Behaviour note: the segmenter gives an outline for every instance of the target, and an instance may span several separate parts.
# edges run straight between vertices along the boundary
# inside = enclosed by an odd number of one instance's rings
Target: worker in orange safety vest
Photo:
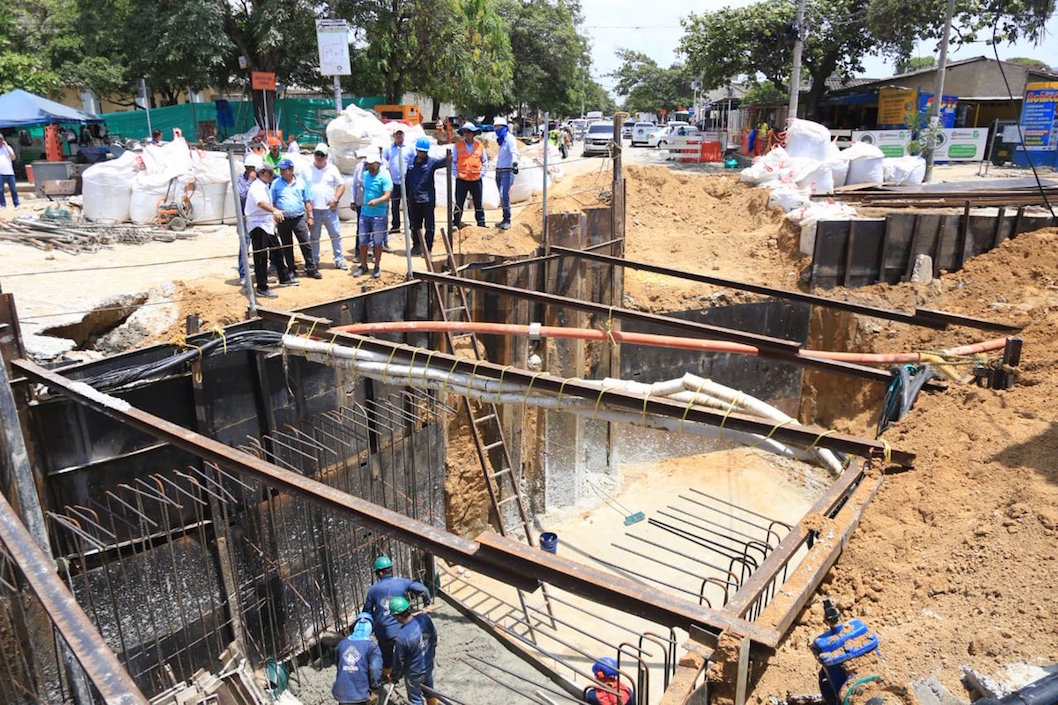
[[[473,122],[467,121],[458,129],[462,139],[455,144],[456,180],[455,188],[454,221],[453,228],[458,229],[462,227],[461,218],[467,195],[471,196],[474,206],[476,223],[480,227],[485,227],[485,218],[483,206],[483,180],[488,170],[488,158],[483,144],[474,138],[479,129]]]

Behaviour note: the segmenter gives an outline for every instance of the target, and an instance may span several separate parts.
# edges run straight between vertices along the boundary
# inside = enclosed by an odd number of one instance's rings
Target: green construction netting
[[[275,116],[269,116],[270,129],[280,129],[284,136],[295,135],[299,141],[315,139],[324,133],[327,122],[334,117],[334,99],[312,98],[284,98],[275,100]],[[199,122],[217,122],[217,108],[214,102],[161,107],[150,110],[150,128],[162,130],[164,140],[172,139],[172,128],[179,128],[189,141],[198,141],[200,137],[198,127]],[[149,138],[147,112],[141,110],[102,114],[111,136],[138,139]],[[252,103],[248,101],[229,101],[234,122],[234,128],[218,130],[222,140],[230,135],[248,131],[253,125]],[[343,98],[343,107],[353,104],[368,110],[385,101],[381,96]]]

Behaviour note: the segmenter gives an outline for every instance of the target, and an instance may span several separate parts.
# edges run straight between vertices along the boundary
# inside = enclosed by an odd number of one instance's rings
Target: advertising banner
[[[1027,83],[1020,123],[1025,143],[1017,148],[1029,151],[1055,151],[1058,147],[1058,130],[1056,104],[1058,100],[1058,82]]]
[[[988,133],[988,128],[956,128],[954,129],[944,129],[939,136],[936,148],[935,158],[937,162],[972,161],[981,161],[984,157]]]
[[[955,123],[958,99],[957,96],[945,95],[942,99],[939,114],[940,124],[942,128],[955,128]],[[934,94],[928,93],[919,93],[918,103],[919,111],[925,118],[924,124],[929,124],[929,117],[931,113]]]
[[[900,157],[908,155],[907,149],[911,139],[911,130],[888,130],[852,131],[851,138],[853,142],[863,142],[877,146],[883,153],[885,157]]]

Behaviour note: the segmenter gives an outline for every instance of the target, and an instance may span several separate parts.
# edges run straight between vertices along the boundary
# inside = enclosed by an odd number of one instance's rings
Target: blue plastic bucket
[[[540,548],[545,551],[553,554],[557,554],[558,536],[555,532],[542,532],[539,536]]]

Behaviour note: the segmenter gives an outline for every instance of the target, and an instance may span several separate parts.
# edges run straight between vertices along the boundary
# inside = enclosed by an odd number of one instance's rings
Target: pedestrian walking
[[[434,175],[437,170],[451,165],[451,151],[442,159],[430,157],[429,152],[431,145],[429,138],[422,137],[417,140],[415,147],[415,157],[409,165],[404,180],[408,198],[409,227],[412,232],[413,244],[412,255],[423,254],[422,246],[425,241],[426,253],[432,252],[435,233],[436,192]]]
[[[392,669],[389,675],[390,682],[398,682],[402,677],[405,683],[407,698],[411,705],[425,705],[426,701],[423,695],[423,685],[433,692],[433,684],[432,661],[437,641],[436,629],[427,615],[421,615],[425,620],[418,619],[419,615],[413,615],[409,601],[404,597],[398,596],[389,599],[389,611],[400,626],[395,642]],[[430,705],[434,705],[437,701],[432,696]],[[424,633],[423,626],[427,627],[431,633]]]
[[[296,265],[293,244],[294,238],[298,241],[304,261],[305,276],[320,280],[322,276],[316,268],[309,239],[309,228],[315,223],[312,202],[305,184],[302,179],[295,175],[293,161],[285,158],[278,163],[279,177],[272,182],[272,196],[274,204],[283,211],[283,219],[278,224],[278,235],[282,246],[285,275],[280,278],[288,281],[296,276]]]
[[[6,207],[6,200],[4,194],[4,185],[8,187],[11,193],[13,206],[18,209],[20,203],[14,169],[14,164],[16,157],[14,150],[7,142],[4,136],[0,134],[0,207]]]
[[[359,220],[358,242],[360,266],[352,275],[357,277],[368,273],[367,257],[369,245],[373,249],[374,261],[373,278],[381,277],[380,262],[387,230],[386,219],[387,207],[393,188],[392,180],[387,172],[381,168],[381,157],[372,150],[365,159],[365,169],[363,175],[363,203]]]
[[[373,566],[376,582],[369,588],[362,611],[372,615],[375,635],[382,651],[384,674],[388,676],[392,668],[395,641],[401,625],[391,614],[390,598],[400,597],[406,599],[410,592],[421,596],[425,604],[429,605],[432,600],[430,593],[422,583],[393,575],[392,560],[387,556],[381,555],[374,562]]]
[[[479,129],[474,123],[467,121],[458,129],[462,139],[455,144],[455,156],[457,176],[455,187],[454,229],[462,228],[462,214],[467,195],[471,196],[474,206],[476,223],[480,227],[485,227],[485,218],[483,206],[483,191],[482,180],[488,171],[488,157],[483,145],[474,138]]]
[[[313,204],[313,223],[310,229],[310,240],[315,270],[319,272],[319,253],[322,228],[326,227],[330,239],[335,268],[341,270],[346,270],[338,213],[338,204],[346,189],[345,181],[335,165],[329,162],[329,149],[327,144],[321,142],[315,146],[313,162],[304,175]]]
[[[414,151],[404,145],[404,130],[399,128],[392,134],[392,143],[382,152],[382,159],[388,170],[393,186],[390,202],[391,214],[391,226],[389,232],[399,234],[401,227],[402,193],[401,187],[403,176],[414,156]]]
[[[360,613],[356,617],[351,635],[342,640],[336,647],[336,675],[332,690],[332,695],[340,705],[365,705],[373,692],[381,687],[382,675],[382,655],[379,646],[372,640],[373,622],[370,614]]]
[[[496,160],[496,181],[499,193],[502,213],[502,221],[495,227],[505,230],[511,228],[510,191],[518,171],[519,154],[515,138],[509,134],[509,128],[507,120],[498,116],[494,121],[495,132],[499,149]]]
[[[275,173],[269,169],[261,168],[249,188],[244,206],[245,226],[249,232],[257,296],[265,298],[277,298],[277,294],[271,291],[268,285],[268,264],[270,260],[280,274],[280,286],[296,285],[296,279],[281,276],[284,272],[279,241],[276,232],[277,223],[284,219],[283,211],[273,204],[271,192],[271,184]],[[257,158],[252,155],[246,159]]]

